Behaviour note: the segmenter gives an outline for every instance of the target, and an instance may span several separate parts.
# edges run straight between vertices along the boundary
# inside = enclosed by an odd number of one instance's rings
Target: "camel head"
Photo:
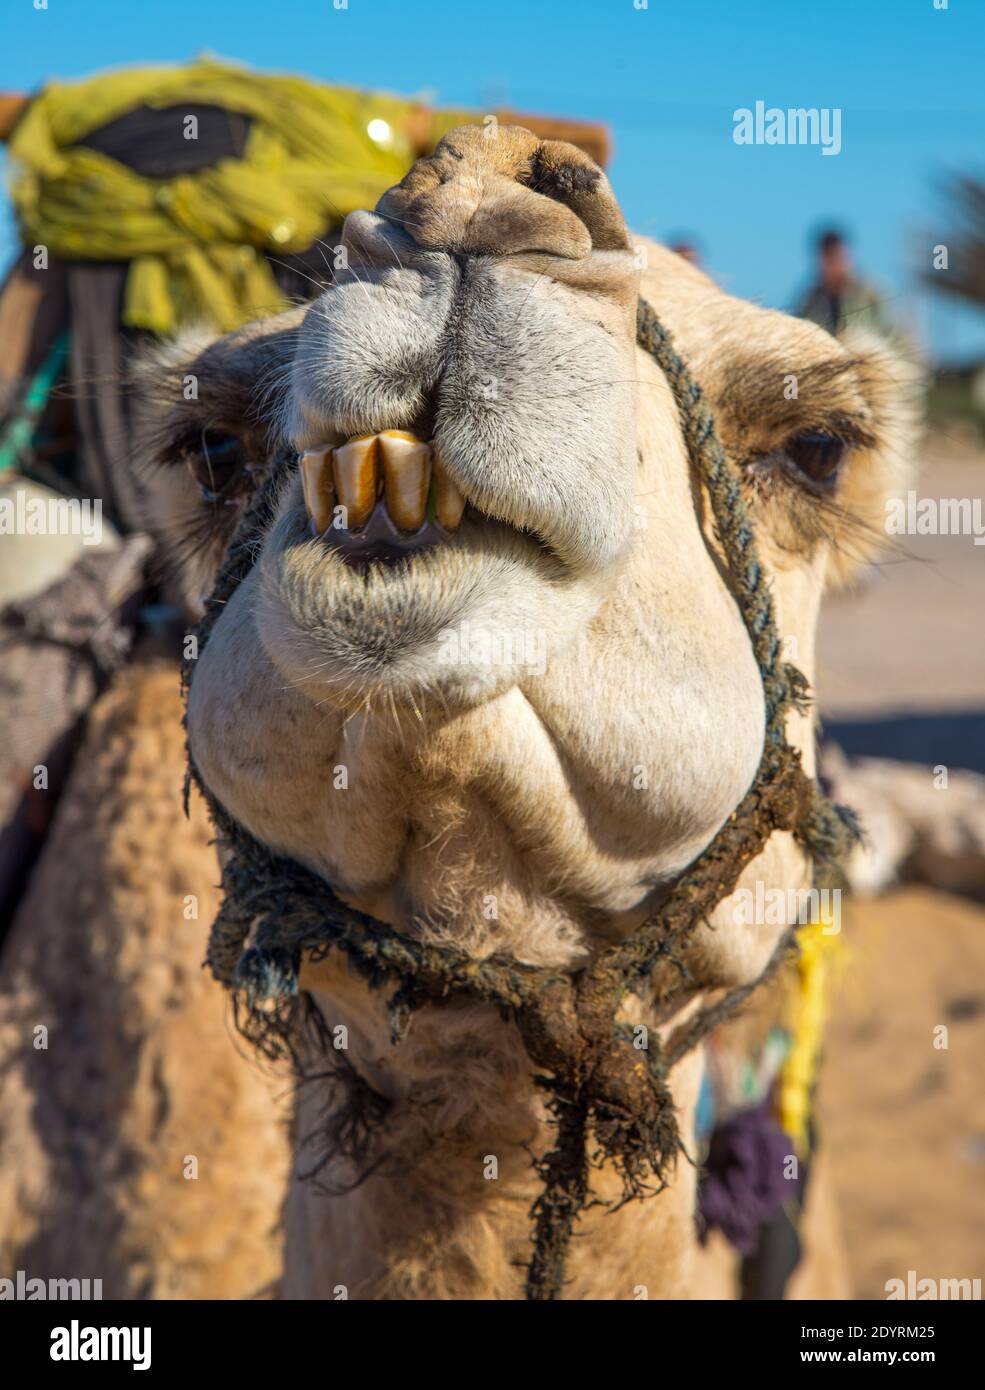
[[[815,326],[732,299],[693,267],[655,246],[631,242],[606,176],[579,150],[510,128],[453,131],[370,211],[347,217],[340,246],[326,249],[335,278],[311,304],[211,343],[179,342],[166,350],[173,377],[197,387],[174,395],[159,424],[159,454],[176,479],[170,525],[198,542],[199,580],[206,588],[244,506],[277,453],[295,455],[249,575],[219,618],[193,678],[188,732],[200,769],[221,802],[256,835],[406,927],[461,934],[479,950],[515,949],[533,960],[570,960],[681,871],[709,841],[753,780],[763,742],[761,682],[666,379],[635,343],[636,298],[643,289],[709,397],[724,445],[743,476],[790,658],[812,677],[814,620],[826,578],[846,572],[868,550],[903,454],[906,388],[887,352],[874,343],[840,344]]]

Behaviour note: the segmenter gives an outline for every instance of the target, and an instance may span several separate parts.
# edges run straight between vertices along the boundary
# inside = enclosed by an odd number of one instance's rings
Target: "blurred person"
[[[866,327],[886,336],[895,336],[894,327],[884,311],[879,291],[856,274],[852,255],[845,235],[837,228],[828,228],[819,234],[815,244],[817,267],[816,279],[799,301],[794,310],[797,315],[818,324],[835,335],[847,327]]]

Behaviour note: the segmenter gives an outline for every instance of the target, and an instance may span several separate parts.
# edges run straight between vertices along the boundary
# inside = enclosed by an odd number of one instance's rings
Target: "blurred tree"
[[[939,245],[935,246],[932,266],[921,274],[921,278],[930,288],[985,309],[985,182],[969,175],[958,175],[946,182],[943,189],[952,229],[939,237]]]

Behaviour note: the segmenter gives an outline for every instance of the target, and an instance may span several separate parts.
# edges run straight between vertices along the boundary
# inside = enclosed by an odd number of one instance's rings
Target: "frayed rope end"
[[[236,966],[233,977],[233,987],[243,991],[250,1010],[278,1004],[297,996],[300,957],[297,953],[281,948],[256,949],[252,947],[243,953]]]

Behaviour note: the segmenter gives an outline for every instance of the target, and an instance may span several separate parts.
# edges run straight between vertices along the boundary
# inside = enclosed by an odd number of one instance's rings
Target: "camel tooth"
[[[319,535],[327,529],[332,520],[334,501],[334,494],[330,460],[331,448],[325,447],[305,450],[299,462],[306,509],[314,522],[316,531]]]
[[[387,509],[392,520],[403,531],[417,531],[425,522],[431,474],[431,452],[428,445],[409,432],[390,429],[379,436],[382,459],[384,494]]]
[[[466,503],[466,499],[449,476],[436,454],[433,463],[434,485],[433,489],[435,512],[438,521],[447,531],[454,532],[459,526]]]
[[[333,469],[335,488],[339,503],[346,508],[348,530],[359,530],[368,520],[376,503],[378,487],[378,436],[362,436],[350,440],[333,451]]]

